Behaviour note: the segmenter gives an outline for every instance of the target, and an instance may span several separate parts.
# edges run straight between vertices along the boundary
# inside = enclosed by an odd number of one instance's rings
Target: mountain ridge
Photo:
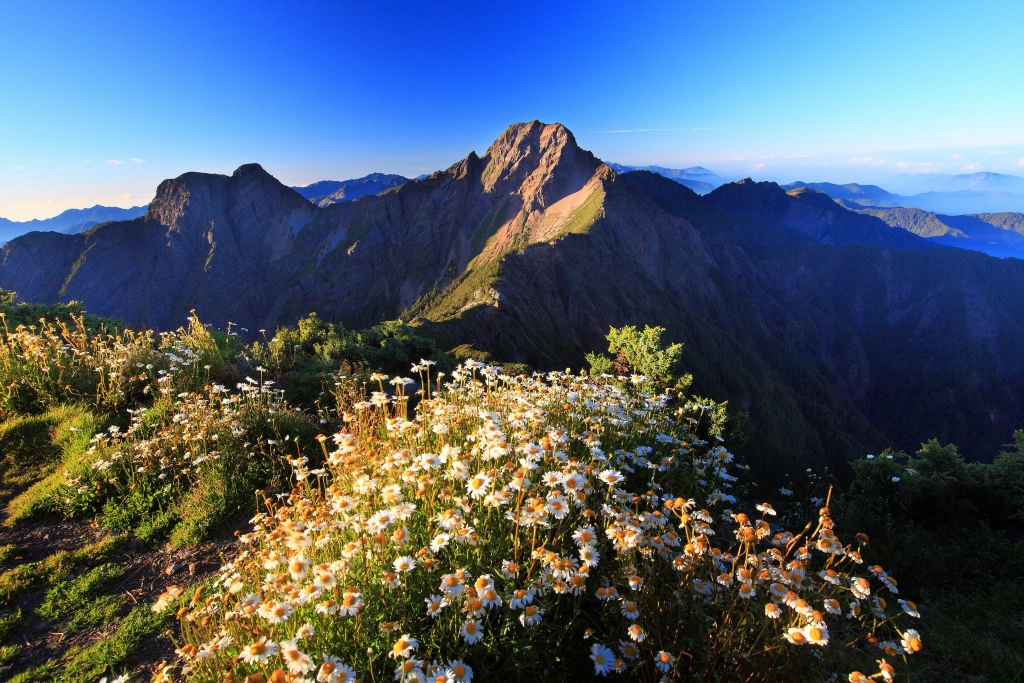
[[[659,324],[673,340],[684,342],[683,366],[694,371],[698,395],[725,398],[751,414],[751,458],[762,467],[780,457],[839,465],[844,458],[892,443],[905,448],[933,435],[993,453],[1024,418],[1024,317],[1014,297],[1024,297],[1024,266],[938,245],[870,216],[859,214],[812,190],[787,191],[776,184],[739,181],[702,196],[673,180],[647,171],[619,173],[579,145],[567,127],[535,121],[510,125],[481,156],[472,152],[451,167],[380,193],[318,207],[252,163],[227,176],[191,173],[163,182],[145,217],[100,226],[80,236],[33,232],[0,248],[0,285],[32,301],[82,300],[89,311],[164,330],[179,325],[193,308],[204,322],[269,330],[312,312],[355,329],[400,317],[449,347],[463,345],[542,369],[579,366],[585,351],[601,349],[609,326]]]

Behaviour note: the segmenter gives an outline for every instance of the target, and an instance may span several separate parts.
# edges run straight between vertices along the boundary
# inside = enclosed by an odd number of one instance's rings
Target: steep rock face
[[[81,235],[42,237],[41,232],[7,244],[0,253],[0,282],[29,301],[80,300],[93,312],[160,329],[178,326],[193,308],[202,316],[222,324],[236,316],[251,324],[264,322],[262,315],[276,294],[275,265],[290,254],[296,233],[311,219],[315,207],[271,177],[256,164],[241,167],[230,177],[193,173],[162,183],[145,216],[131,221],[108,224]]]
[[[303,266],[295,271],[290,290],[279,298],[275,310],[289,320],[313,310],[352,326],[366,325],[410,311],[445,318],[476,302],[493,301],[490,284],[505,255],[537,243],[559,239],[563,234],[587,229],[601,209],[602,180],[615,175],[590,153],[580,149],[569,131],[562,125],[533,122],[513,125],[480,157],[473,153],[450,168],[419,181],[411,181],[383,195],[325,207],[299,237],[295,247],[307,256]]]

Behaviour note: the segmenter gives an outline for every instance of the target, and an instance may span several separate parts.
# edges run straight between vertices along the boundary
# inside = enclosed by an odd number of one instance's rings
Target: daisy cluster
[[[203,477],[206,470],[220,460],[223,448],[247,452],[250,458],[277,458],[276,453],[288,447],[290,438],[264,439],[250,433],[252,423],[261,418],[266,422],[289,410],[281,393],[271,388],[272,382],[248,378],[232,393],[224,385],[213,384],[204,392],[179,392],[165,402],[170,409],[165,419],[157,421],[150,418],[146,409],[128,410],[132,422],[125,432],[114,426],[93,436],[83,462],[91,463],[83,469],[81,463],[63,472],[65,483],[56,490],[57,506],[69,513],[101,504],[105,500],[134,490],[162,501],[174,501]],[[169,384],[173,375],[169,373],[159,376]]]
[[[21,325],[13,330],[6,330],[0,343],[0,377],[5,388],[4,407],[26,401],[38,401],[44,404],[54,404],[69,400],[89,402],[103,409],[112,410],[122,408],[144,393],[152,380],[152,369],[158,343],[148,331],[136,333],[128,329],[117,333],[96,332],[87,328],[83,319],[73,317],[72,325],[40,319],[39,325]]]
[[[215,341],[208,331],[194,316],[187,327],[155,336],[150,332],[121,331],[114,334],[88,329],[81,318],[70,325],[45,321],[6,332],[0,343],[0,378],[7,391],[0,393],[0,411],[8,403],[19,405],[29,400],[43,406],[80,401],[116,423],[126,416],[128,424],[124,429],[114,424],[92,436],[82,457],[66,459],[58,473],[62,481],[46,493],[45,506],[68,516],[93,514],[111,500],[146,499],[139,505],[145,512],[172,506],[227,453],[274,464],[280,463],[279,451],[294,449],[288,434],[278,436],[278,420],[283,416],[309,422],[285,403],[283,393],[258,369],[231,387],[212,382],[211,363],[220,360]]]
[[[673,680],[715,672],[718,677],[763,678],[776,661],[798,662],[803,668],[824,666],[824,653],[854,641],[892,658],[921,649],[915,630],[898,631],[893,619],[918,616],[911,602],[891,605],[885,596],[899,591],[882,567],[865,567],[857,545],[841,543],[827,506],[798,534],[778,527],[772,504],[748,500],[731,470],[741,471],[718,436],[700,435],[705,406],[677,401],[643,377],[624,382],[560,373],[508,378],[496,368],[469,361],[444,384],[423,365],[416,417],[410,420],[406,393],[380,391],[344,410],[344,429],[321,440],[323,457],[289,456],[295,488],[277,500],[268,496],[236,555],[225,564],[215,582],[187,594],[172,586],[153,609],[175,608],[181,623],[180,673],[195,681],[279,681],[335,683],[360,679],[460,683],[589,662],[595,675],[626,674],[639,680]],[[877,678],[892,668],[882,657]]]

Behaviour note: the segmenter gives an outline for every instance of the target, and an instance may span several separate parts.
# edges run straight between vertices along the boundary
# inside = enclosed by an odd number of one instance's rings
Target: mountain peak
[[[236,178],[248,175],[270,175],[259,163],[247,163],[240,166],[233,172],[232,177]]]
[[[578,146],[572,132],[560,123],[546,124],[536,120],[511,125],[489,147],[484,158],[487,163],[482,179],[486,191],[500,194],[517,193],[522,197],[524,207],[531,211],[545,208],[565,196],[581,189],[602,164],[594,155]]]

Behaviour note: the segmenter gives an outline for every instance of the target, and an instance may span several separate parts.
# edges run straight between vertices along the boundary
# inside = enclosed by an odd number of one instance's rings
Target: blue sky
[[[560,121],[572,129],[581,145],[610,161],[678,167],[701,164],[729,177],[878,182],[902,172],[984,170],[1024,174],[1024,3],[826,2],[580,2],[324,3],[302,2],[33,2],[0,3],[0,216],[21,220],[97,203],[124,206],[148,202],[160,180],[191,170],[226,172],[254,160],[287,184],[356,177],[376,170],[413,175],[446,167],[473,149],[481,153],[507,125],[522,120]]]

